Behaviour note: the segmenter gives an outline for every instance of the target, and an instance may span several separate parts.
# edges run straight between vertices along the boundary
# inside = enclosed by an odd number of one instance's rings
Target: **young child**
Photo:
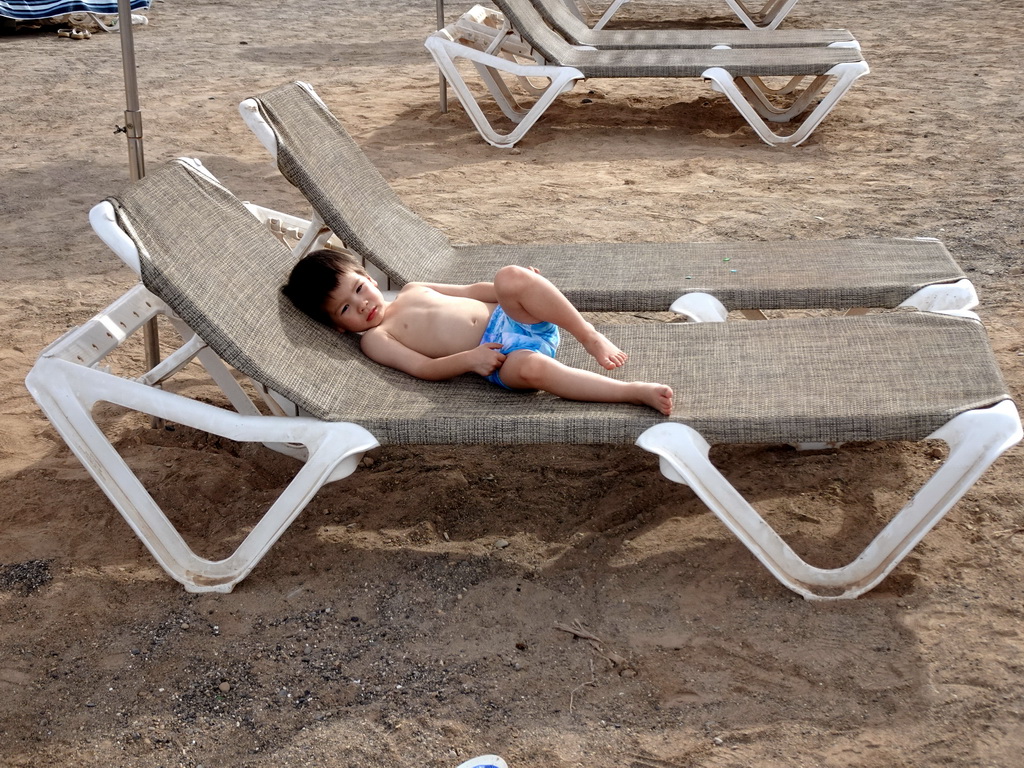
[[[408,283],[392,302],[385,300],[375,280],[370,277],[353,254],[322,249],[311,253],[298,262],[282,290],[302,312],[337,330],[361,333],[361,350],[374,361],[426,380],[444,380],[473,371],[498,385],[513,390],[543,390],[567,399],[596,402],[622,402],[647,405],[669,416],[673,403],[672,388],[661,384],[615,380],[590,371],[568,367],[554,359],[561,328],[575,336],[600,365],[609,371],[624,365],[628,356],[584,319],[564,295],[535,269],[508,265],[497,272],[493,283],[458,285]]]

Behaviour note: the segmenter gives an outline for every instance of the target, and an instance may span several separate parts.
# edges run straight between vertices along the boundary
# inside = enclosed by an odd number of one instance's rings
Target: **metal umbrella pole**
[[[134,182],[145,176],[142,117],[139,102],[131,8],[131,0],[118,0],[119,32],[121,41],[122,61],[126,96],[125,125],[123,129],[117,129],[127,134],[130,176]],[[158,329],[155,318],[148,321],[144,327],[144,359],[148,370],[156,366],[160,361]]]
[[[440,109],[440,113],[446,113],[448,109],[447,102],[447,85],[443,73],[439,71]],[[439,30],[445,28],[444,0],[436,0],[437,28]]]

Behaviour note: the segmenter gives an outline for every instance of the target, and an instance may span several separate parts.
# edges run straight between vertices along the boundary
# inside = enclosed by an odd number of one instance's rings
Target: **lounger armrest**
[[[34,394],[41,391],[40,383],[44,378],[48,383],[47,389],[53,389],[53,384],[61,380],[68,389],[73,389],[76,398],[87,411],[99,402],[107,402],[239,442],[270,442],[300,444],[314,451],[334,431],[345,432],[363,444],[363,451],[376,447],[378,443],[371,433],[355,424],[325,422],[307,417],[281,417],[243,414],[191,399],[96,369],[76,365],[56,355],[43,354],[27,379]]]
[[[106,200],[97,204],[90,210],[89,217],[90,224],[97,235],[136,275],[141,276],[141,256],[135,243],[119,224],[113,205]],[[220,181],[196,158],[179,157],[175,161],[188,168],[191,172],[201,176],[222,188]]]
[[[524,65],[480,50],[467,43],[458,41],[449,31],[451,26],[428,35],[424,45],[431,51],[443,49],[450,58],[463,58],[510,74],[517,77],[532,78],[546,78],[564,80],[572,78],[583,79],[583,74],[575,68],[540,64]]]
[[[277,134],[273,129],[264,119],[259,109],[259,102],[255,99],[249,98],[240,102],[238,109],[243,120],[249,128],[268,151],[273,159],[277,163],[278,151]]]
[[[94,231],[100,238],[137,276],[141,276],[141,267],[140,256],[136,245],[118,224],[113,206],[110,202],[104,201],[94,205],[89,214],[89,221]]]
[[[67,333],[44,350],[26,378],[26,386],[58,432],[166,572],[192,592],[228,592],[248,574],[293,521],[321,486],[352,474],[364,452],[378,446],[376,438],[360,426],[345,422],[329,423],[310,418],[270,416],[234,412],[113,374],[97,366],[105,355],[162,309],[162,303],[139,285],[90,322]],[[284,491],[231,555],[215,562],[195,554],[97,424],[91,410],[101,400],[233,440],[294,447],[290,453],[306,461]]]

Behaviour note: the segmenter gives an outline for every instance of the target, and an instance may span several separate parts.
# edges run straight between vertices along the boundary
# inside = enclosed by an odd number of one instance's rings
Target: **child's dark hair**
[[[324,306],[329,295],[337,287],[340,276],[353,273],[369,277],[358,256],[348,251],[330,250],[324,249],[311,252],[298,261],[292,269],[287,284],[282,287],[282,293],[289,298],[297,308],[319,322],[331,327],[334,325]]]

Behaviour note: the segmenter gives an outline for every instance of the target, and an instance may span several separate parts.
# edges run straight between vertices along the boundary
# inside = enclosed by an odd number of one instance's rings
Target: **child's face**
[[[344,331],[361,332],[377,326],[382,322],[386,308],[386,302],[377,287],[377,282],[368,276],[354,272],[340,275],[337,286],[327,297],[324,308],[336,329]]]

